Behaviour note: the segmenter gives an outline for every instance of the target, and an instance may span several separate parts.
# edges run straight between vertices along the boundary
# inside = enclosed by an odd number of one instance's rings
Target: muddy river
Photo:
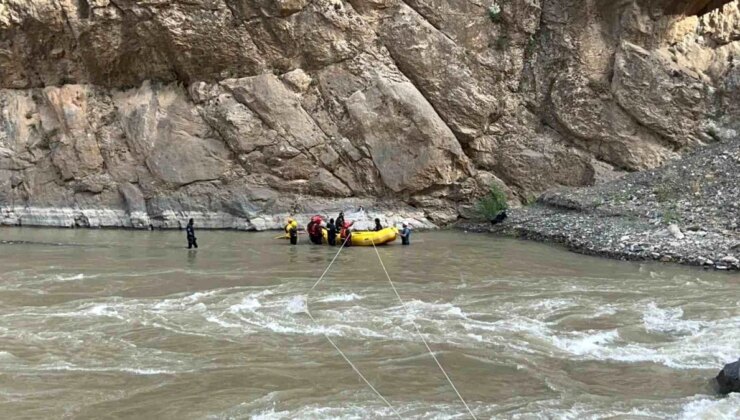
[[[740,275],[651,263],[618,262],[577,255],[546,245],[461,232],[415,232],[410,248],[396,244],[379,248],[379,253],[406,306],[400,305],[372,248],[345,248],[318,287],[309,292],[338,249],[274,240],[275,233],[198,231],[199,250],[187,251],[183,232],[0,228],[0,410],[5,418],[148,418],[171,419],[243,418],[358,418],[402,416],[412,418],[466,418],[470,417],[416,332],[416,324],[472,411],[480,418],[708,418],[740,418],[740,395],[716,398],[707,384],[723,364],[740,358]],[[327,340],[328,335],[394,408],[390,408],[369,388]],[[316,321],[306,315],[307,304]]]

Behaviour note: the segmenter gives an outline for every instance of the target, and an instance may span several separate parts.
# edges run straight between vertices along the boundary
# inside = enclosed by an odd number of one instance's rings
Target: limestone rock
[[[669,224],[668,230],[675,239],[681,240],[685,238],[685,236],[681,231],[679,227],[675,224],[671,224],[670,226]]]
[[[291,88],[297,92],[302,93],[307,91],[312,82],[312,78],[301,69],[297,69],[283,75],[284,80]]]
[[[658,53],[653,54],[639,47],[625,43],[615,57],[615,71],[612,88],[620,107],[636,119],[640,125],[651,128],[655,132],[679,146],[701,142],[701,124],[710,109],[711,89],[704,81],[691,74],[690,70],[681,67],[673,63],[666,57],[661,57]]]
[[[433,109],[411,83],[392,83],[382,79],[364,92],[357,92],[350,97],[347,104],[350,117],[358,129],[359,134],[368,146],[371,155],[385,185],[395,192],[407,191],[415,192],[436,184],[446,185],[455,182],[465,174],[464,169],[467,162],[459,144],[450,130],[441,120]],[[395,118],[402,114],[404,118]]]

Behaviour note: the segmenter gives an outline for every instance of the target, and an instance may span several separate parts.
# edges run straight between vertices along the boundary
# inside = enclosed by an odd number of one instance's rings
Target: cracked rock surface
[[[740,127],[740,13],[737,0],[624,1],[590,0],[314,0],[4,0],[0,6],[0,224],[64,226],[178,227],[188,217],[198,217],[200,227],[254,229],[278,228],[284,216],[362,207],[417,220],[422,226],[445,225],[470,214],[471,204],[493,183],[502,186],[513,202],[524,202],[552,188],[592,186],[633,172],[656,168],[699,146],[736,140]]]

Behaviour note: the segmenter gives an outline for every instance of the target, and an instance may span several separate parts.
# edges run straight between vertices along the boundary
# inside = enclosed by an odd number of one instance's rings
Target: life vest
[[[290,230],[297,230],[298,226],[298,223],[294,220],[289,220],[284,229],[287,234],[288,232],[289,234]]]
[[[307,227],[307,230],[310,236],[317,237],[322,236],[322,232],[321,223],[323,222],[323,218],[317,215],[313,216]]]
[[[348,230],[353,224],[355,222],[344,222],[342,226],[341,225],[340,236],[342,239],[346,238]]]

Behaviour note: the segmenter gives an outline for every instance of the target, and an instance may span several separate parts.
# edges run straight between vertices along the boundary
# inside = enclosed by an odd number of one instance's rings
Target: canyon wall
[[[654,168],[692,148],[737,137],[740,129],[740,1],[554,0],[126,0],[4,0],[0,5],[0,224],[72,226],[177,227],[191,215],[204,227],[259,229],[278,227],[286,214],[308,214],[362,206],[440,226],[472,214],[471,203],[496,183],[516,202],[525,202],[552,187],[593,185],[629,172]]]

